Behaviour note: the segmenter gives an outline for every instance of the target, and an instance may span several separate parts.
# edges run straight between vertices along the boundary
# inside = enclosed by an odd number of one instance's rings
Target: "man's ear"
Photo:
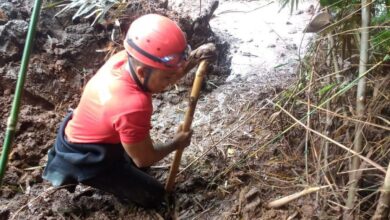
[[[136,73],[141,82],[143,82],[145,78],[146,74],[147,69],[146,71],[145,67],[139,66],[137,66],[135,72],[136,70]]]

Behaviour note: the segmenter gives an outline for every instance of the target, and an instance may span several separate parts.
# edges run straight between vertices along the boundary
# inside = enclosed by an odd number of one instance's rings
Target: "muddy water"
[[[293,66],[302,54],[305,54],[307,44],[310,37],[302,32],[311,15],[302,10],[294,11],[292,16],[287,8],[278,13],[280,6],[277,2],[252,1],[250,2],[222,2],[219,8],[216,12],[216,17],[211,21],[211,25],[214,30],[221,35],[231,39],[232,66],[232,73],[229,81],[239,76],[245,77],[252,75],[262,78],[271,78],[279,71],[289,69]],[[308,8],[310,3],[306,2],[299,8]]]
[[[307,10],[315,1],[304,1],[291,15],[289,6],[279,12],[281,6],[276,1],[229,1],[223,0],[219,2],[219,6],[210,22],[212,29],[221,40],[227,42],[230,46],[227,59],[231,59],[230,75],[222,85],[215,86],[212,81],[205,82],[213,89],[211,93],[203,94],[198,104],[198,108],[193,123],[194,127],[209,125],[203,129],[223,131],[225,129],[212,121],[234,120],[229,117],[239,117],[239,115],[234,116],[231,112],[235,112],[252,99],[261,101],[265,98],[270,98],[277,92],[289,85],[295,77],[295,70],[300,58],[303,57],[308,48],[308,43],[313,35],[303,33],[304,28],[312,16]],[[186,103],[182,102],[171,104],[158,102],[157,113],[153,117],[156,132],[156,136],[164,140],[166,136],[157,135],[163,131],[168,133],[173,132],[175,128],[182,119],[185,111]],[[199,2],[199,1],[178,0],[170,2],[172,8],[180,12],[189,14],[193,17],[197,16],[205,7],[213,1],[208,0]]]
[[[289,6],[283,9],[277,1],[233,1],[221,0],[218,8],[215,12],[210,24],[214,32],[219,36],[226,40],[231,46],[229,51],[232,61],[231,67],[232,71],[228,81],[238,77],[245,78],[252,76],[263,79],[266,84],[274,78],[279,79],[279,75],[286,75],[286,78],[294,72],[290,69],[294,67],[298,59],[304,55],[312,35],[303,33],[304,28],[313,15],[308,12],[310,5],[316,5],[315,1],[302,1],[297,9],[291,15]],[[174,1],[172,6],[178,10],[183,10],[195,17],[199,12],[199,1],[191,1],[193,9],[185,8],[187,9],[179,8],[183,1]],[[202,2],[203,8],[212,1],[207,0]]]

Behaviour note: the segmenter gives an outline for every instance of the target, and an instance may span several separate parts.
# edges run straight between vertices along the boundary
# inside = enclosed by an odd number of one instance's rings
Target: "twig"
[[[201,218],[199,217],[203,215],[212,209],[214,207],[211,207],[207,209],[200,213],[196,216],[192,218],[193,220],[197,219]]]
[[[171,165],[163,164],[165,165],[160,165],[152,166],[149,168],[154,169],[169,169]]]
[[[223,11],[217,14],[218,15],[229,13],[249,13],[255,11],[271,4],[275,2],[273,1],[270,2],[266,4],[255,8],[250,10],[245,11],[237,10],[229,10]]]
[[[295,193],[291,195],[281,198],[268,203],[266,206],[268,208],[278,208],[298,198],[303,196],[317,191],[324,188],[331,187],[329,186],[321,186],[319,187],[312,187],[304,190],[300,192]]]
[[[336,141],[314,130],[310,128],[309,128],[300,121],[297,119],[283,108],[278,104],[276,104],[269,100],[270,103],[279,108],[289,116],[295,121],[303,127],[323,138],[324,138],[329,141],[343,149],[349,152],[365,161],[384,173],[386,173],[386,170],[378,164],[371,160],[361,155],[353,150],[352,150]]]

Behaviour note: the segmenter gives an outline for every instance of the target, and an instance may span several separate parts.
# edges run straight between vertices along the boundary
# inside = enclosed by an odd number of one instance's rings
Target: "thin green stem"
[[[7,122],[7,127],[1,156],[0,161],[0,183],[1,185],[4,176],[8,160],[8,157],[13,140],[17,123],[23,89],[30,56],[31,51],[36,30],[36,26],[38,21],[42,0],[36,0],[34,6],[32,13],[28,31],[27,38],[21,62],[21,66],[18,78],[10,116]]]

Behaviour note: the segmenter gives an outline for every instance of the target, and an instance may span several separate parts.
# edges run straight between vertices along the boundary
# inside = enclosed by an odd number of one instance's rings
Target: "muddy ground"
[[[159,210],[147,210],[119,201],[112,195],[81,185],[77,186],[74,193],[64,188],[53,189],[41,176],[46,159],[46,152],[52,146],[58,126],[68,109],[75,108],[85,83],[104,62],[110,54],[120,49],[112,41],[113,23],[107,22],[90,27],[91,20],[81,19],[71,20],[72,11],[61,14],[54,19],[55,9],[43,9],[30,63],[19,120],[18,128],[1,192],[0,219],[154,219],[169,218],[192,219],[251,219],[312,219],[321,214],[314,204],[315,196],[303,197],[280,209],[272,210],[263,207],[268,201],[303,189],[301,176],[304,166],[301,155],[282,138],[273,144],[261,145],[281,129],[272,120],[270,108],[264,100],[272,98],[294,81],[297,58],[303,54],[307,43],[302,43],[302,29],[311,15],[305,11],[309,4],[304,5],[290,16],[287,9],[278,14],[279,5],[275,2],[259,1],[220,1],[220,5],[210,23],[197,31],[192,30],[194,20],[199,17],[198,9],[205,9],[212,1],[203,1],[201,6],[195,1],[177,1],[167,6],[157,1],[136,1],[125,8],[129,16],[120,16],[122,34],[134,18],[142,14],[153,12],[164,14],[179,22],[189,37],[191,44],[194,48],[205,42],[215,42],[219,50],[219,58],[210,69],[199,102],[193,125],[195,132],[191,146],[184,153],[181,165],[184,171],[177,176],[175,194],[176,202],[174,210],[169,213]],[[31,4],[21,0],[0,0],[0,91],[1,115],[0,130],[4,131],[11,104],[30,14]],[[186,100],[192,77],[188,76],[179,83],[176,88],[154,96],[153,133],[155,141],[165,141],[170,138],[183,117],[187,105]],[[168,157],[150,170],[161,182],[165,182],[172,157]],[[254,19],[259,22],[257,28],[243,26]],[[0,140],[4,140],[4,132],[0,132]],[[280,16],[276,20],[271,16]]]

